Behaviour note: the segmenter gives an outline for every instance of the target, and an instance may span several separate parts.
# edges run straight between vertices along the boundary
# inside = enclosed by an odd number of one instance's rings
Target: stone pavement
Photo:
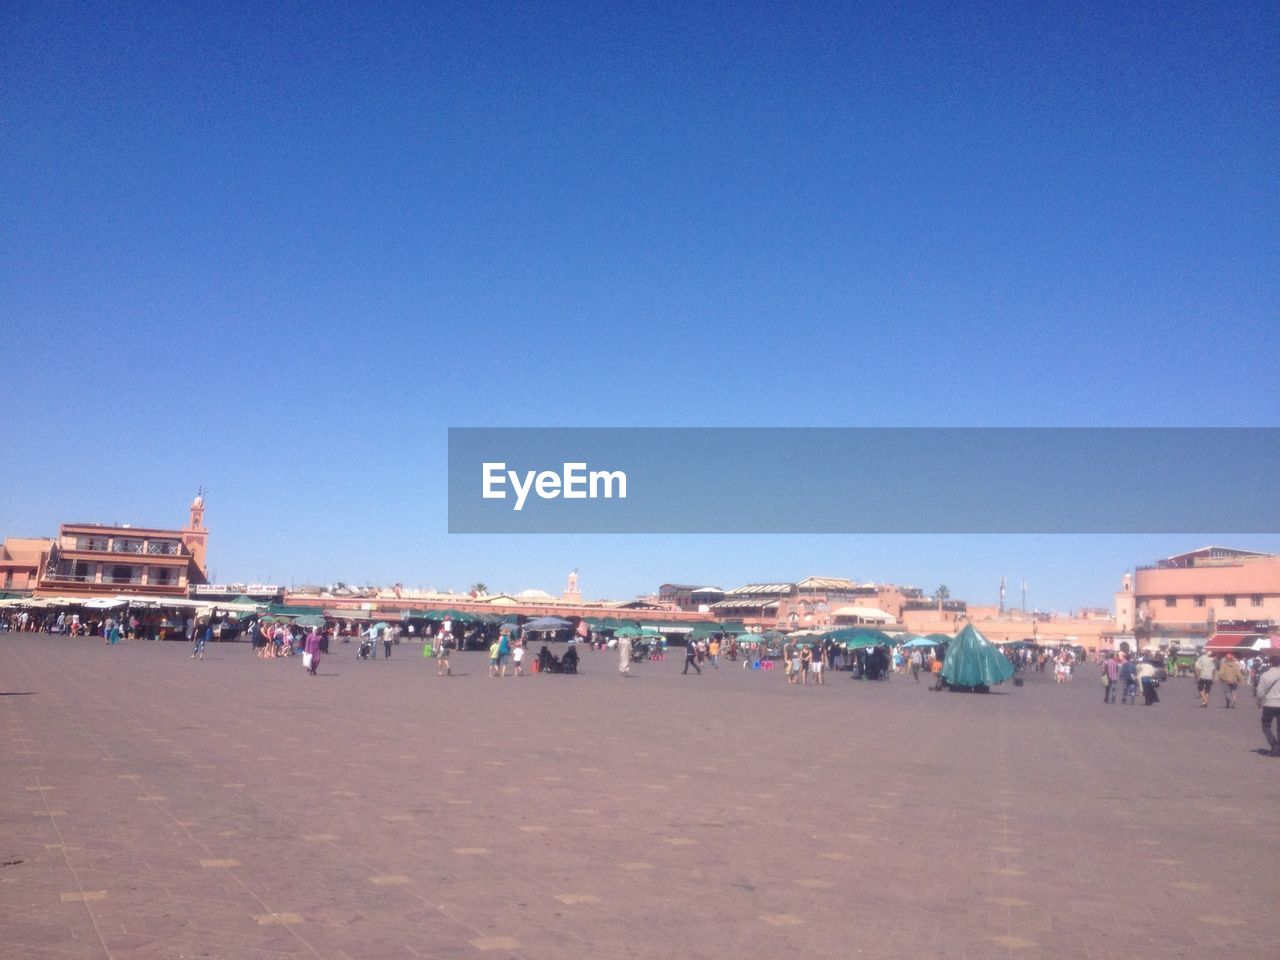
[[[0,956],[18,958],[605,958],[1084,957],[1099,960],[1277,956],[1280,916],[1280,761],[1262,756],[1256,708],[1198,710],[1191,680],[1170,681],[1157,708],[1104,706],[1093,668],[1062,688],[1039,676],[990,696],[932,693],[901,678],[875,685],[835,674],[826,688],[787,688],[780,672],[744,671],[737,664],[682,677],[680,659],[635,665],[632,680],[617,676],[613,654],[583,653],[584,675],[487,679],[482,654],[455,656],[456,677],[440,680],[416,647],[398,646],[389,662],[356,663],[349,645],[322,661],[320,678],[306,678],[299,659],[259,662],[243,644],[212,645],[204,661],[190,661],[186,645],[0,635]]]

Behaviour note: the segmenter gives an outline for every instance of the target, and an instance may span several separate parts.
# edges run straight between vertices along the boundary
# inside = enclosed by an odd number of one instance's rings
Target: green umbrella
[[[462,623],[475,622],[475,616],[455,609],[446,609],[444,610],[428,611],[422,614],[425,619],[441,621],[445,619],[450,619]]]
[[[294,622],[297,626],[308,628],[317,627],[324,627],[325,621],[324,616],[306,615],[297,618]]]
[[[847,648],[852,649],[890,644],[892,640],[881,631],[863,628],[844,628],[831,631],[823,635],[823,639],[828,639]]]

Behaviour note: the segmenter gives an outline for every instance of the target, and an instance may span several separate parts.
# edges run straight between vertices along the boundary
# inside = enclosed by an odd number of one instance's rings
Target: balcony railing
[[[141,541],[119,540],[115,540],[112,545],[112,552],[116,553],[133,554],[139,554],[143,552],[143,544]]]
[[[79,551],[92,552],[104,552],[108,550],[108,540],[104,538],[78,538],[73,541],[72,549]]]
[[[138,575],[132,576],[114,576],[104,577],[104,582],[115,584],[141,584],[142,578]]]
[[[46,574],[47,579],[56,581],[85,583],[86,582],[94,582],[94,575],[90,574],[77,574],[53,571]]]
[[[149,541],[146,545],[146,553],[149,555],[172,556],[180,555],[180,543],[173,541]]]

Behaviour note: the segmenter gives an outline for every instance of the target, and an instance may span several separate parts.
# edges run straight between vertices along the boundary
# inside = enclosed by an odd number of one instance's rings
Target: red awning
[[[1215,635],[1205,644],[1205,650],[1210,652],[1235,651],[1244,648],[1251,648],[1256,636],[1252,634],[1238,634],[1220,633]]]

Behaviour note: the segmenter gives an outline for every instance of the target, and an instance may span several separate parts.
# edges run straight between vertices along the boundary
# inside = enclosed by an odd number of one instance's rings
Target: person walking
[[[915,682],[919,684],[919,676],[924,660],[921,650],[917,648],[912,651],[910,657],[910,671]]]
[[[1235,708],[1237,699],[1238,687],[1242,681],[1244,674],[1240,663],[1232,653],[1227,653],[1218,669],[1217,679],[1223,684],[1224,708]]]
[[[449,657],[451,642],[451,637],[441,633],[436,639],[436,647],[435,654],[437,661],[437,676],[451,676],[451,667]]]
[[[1197,681],[1197,688],[1200,698],[1202,708],[1208,708],[1210,695],[1216,671],[1216,663],[1206,649],[1195,662],[1194,670]]]
[[[506,660],[511,651],[509,634],[505,633],[500,633],[498,640],[497,656],[498,674],[501,678],[506,676]]]
[[[318,675],[318,666],[321,655],[321,637],[315,628],[311,628],[304,642],[304,665],[309,675],[314,677]]]
[[[713,637],[710,641],[708,650],[709,662],[713,668],[718,669],[718,658],[721,647],[721,643],[718,637]]]
[[[1157,690],[1158,683],[1156,675],[1156,667],[1148,660],[1144,659],[1137,667],[1137,677],[1142,689],[1145,705],[1149,706],[1159,702],[1159,698]]]
[[[621,676],[625,677],[630,675],[630,666],[632,661],[633,651],[632,641],[630,636],[624,635],[617,638],[617,646],[619,657],[619,672]]]
[[[391,655],[391,650],[393,642],[393,635],[390,627],[384,627],[381,634],[381,638],[384,651],[384,659],[389,659]]]
[[[686,652],[684,668],[682,673],[686,675],[692,666],[696,673],[700,675],[701,670],[696,661],[697,655],[697,643],[691,639],[686,642]]]
[[[1121,704],[1136,705],[1137,685],[1137,677],[1135,665],[1127,654],[1121,654],[1121,663],[1118,674],[1122,687]]]
[[[195,630],[196,639],[193,648],[191,659],[198,659],[202,661],[206,642],[210,640],[212,636],[212,628],[211,621],[202,627],[198,625]]]
[[[1261,725],[1272,756],[1280,758],[1280,655],[1272,655],[1269,659],[1269,668],[1264,671],[1259,678],[1255,693],[1256,701],[1261,711]]]
[[[805,644],[800,649],[800,668],[802,680],[802,685],[808,685],[810,671],[813,660],[813,654],[811,645]]]
[[[811,669],[816,685],[825,685],[825,670],[828,665],[827,659],[829,655],[828,649],[821,646],[815,646],[813,650]]]
[[[798,649],[794,641],[790,640],[784,645],[782,653],[784,664],[784,671],[787,683],[790,684],[797,682],[797,676],[799,668],[799,660]]]
[[[1114,655],[1109,657],[1103,662],[1103,674],[1106,684],[1104,691],[1104,703],[1114,705],[1116,701],[1116,691],[1119,684],[1119,665]]]
[[[522,640],[517,640],[512,645],[511,655],[513,666],[513,675],[517,677],[524,675],[522,666],[526,648]]]

